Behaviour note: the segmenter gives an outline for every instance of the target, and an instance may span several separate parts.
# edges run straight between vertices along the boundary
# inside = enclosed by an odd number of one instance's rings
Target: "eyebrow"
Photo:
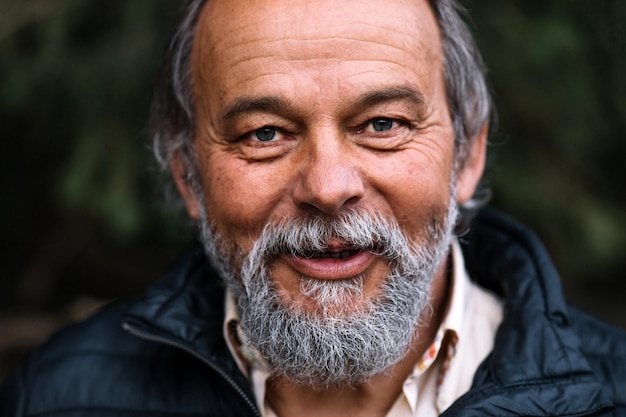
[[[220,117],[222,124],[227,125],[231,124],[238,118],[246,114],[261,112],[278,114],[291,113],[295,111],[293,105],[284,99],[275,96],[249,97],[244,96],[239,98],[232,104],[224,109]],[[406,100],[413,104],[421,110],[425,108],[426,101],[422,93],[413,88],[405,86],[398,86],[367,92],[356,99],[353,107],[357,109],[363,109],[393,101]]]
[[[272,113],[279,114],[277,113],[293,112],[293,106],[283,99],[275,96],[266,96],[262,97],[240,97],[232,104],[224,109],[220,117],[221,122],[226,125],[230,124],[236,119],[246,114],[261,112]]]
[[[422,93],[415,89],[407,86],[397,86],[365,93],[356,100],[355,105],[356,108],[367,108],[393,101],[406,100],[410,102],[421,110],[426,107],[426,101]]]

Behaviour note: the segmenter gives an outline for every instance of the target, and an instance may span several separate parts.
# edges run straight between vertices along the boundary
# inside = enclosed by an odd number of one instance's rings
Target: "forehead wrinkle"
[[[288,33],[291,38],[309,41],[312,37],[317,39],[348,38],[360,37],[375,41],[382,38],[381,32],[387,32],[401,42],[409,34],[397,24],[397,20],[410,21],[409,25],[419,32],[433,30],[438,33],[438,28],[434,21],[431,8],[428,4],[409,0],[404,1],[409,7],[410,13],[402,12],[400,8],[385,8],[386,13],[381,14],[380,5],[363,4],[360,13],[354,14],[364,17],[357,20],[351,16],[344,19],[338,19],[335,13],[335,19],[328,20],[321,17],[325,23],[321,25],[310,17],[320,10],[322,2],[312,1],[304,1],[296,7],[290,7],[289,1],[281,5],[279,1],[260,1],[249,4],[235,1],[208,1],[199,20],[200,26],[214,40],[213,45],[226,43],[235,46],[239,43],[279,41],[286,39]],[[424,15],[431,15],[431,22],[424,23]],[[218,21],[219,30],[211,30]],[[325,17],[331,10],[324,10]],[[256,30],[250,30],[253,24]]]
[[[348,44],[343,47],[337,48],[337,41],[319,40],[297,40],[290,45],[278,40],[273,41],[269,44],[261,42],[257,44],[243,44],[220,52],[220,61],[232,69],[240,65],[256,65],[256,71],[280,73],[288,73],[284,66],[293,65],[303,65],[306,70],[318,65],[317,69],[322,72],[326,65],[363,62],[366,66],[363,72],[368,72],[372,65],[381,64],[389,64],[403,68],[410,71],[416,71],[429,79],[424,82],[431,83],[430,77],[425,72],[430,70],[418,64],[419,61],[434,62],[436,67],[441,67],[441,61],[435,52],[422,45],[413,45],[412,51],[395,45],[389,45],[383,42],[372,42],[361,40],[344,40]],[[202,78],[210,78],[212,69],[210,65],[201,65],[200,72],[210,72]],[[271,46],[275,44],[280,45],[280,49]],[[325,48],[326,43],[334,48]],[[337,49],[345,52],[339,54]],[[257,78],[264,74],[257,74]]]
[[[216,41],[220,42],[224,39],[236,39],[244,43],[250,40],[268,41],[272,39],[286,39],[288,33],[292,39],[300,38],[307,41],[311,36],[320,39],[346,36],[348,38],[363,36],[378,40],[381,31],[396,33],[401,38],[408,35],[396,23],[397,18],[410,19],[412,27],[418,28],[422,26],[420,19],[422,13],[433,14],[431,9],[428,5],[425,10],[413,10],[408,14],[402,12],[380,15],[380,11],[366,4],[362,14],[369,10],[371,15],[377,15],[375,23],[366,18],[359,21],[347,19],[336,20],[332,22],[326,21],[323,26],[310,17],[319,13],[320,5],[316,2],[301,2],[297,8],[290,9],[288,13],[284,11],[284,7],[274,10],[277,6],[275,1],[265,3],[265,7],[258,7],[262,4],[233,6],[226,10],[214,11],[206,15],[211,15],[211,19],[221,21],[227,24],[218,32],[213,32]],[[252,39],[247,39],[242,33],[250,33],[249,29],[254,23],[256,30],[252,32]],[[212,1],[213,6],[218,2]],[[406,3],[414,3],[412,0]]]
[[[369,47],[376,45],[398,49],[398,45],[407,46],[407,33],[393,26],[376,24],[365,22],[353,22],[349,23],[338,23],[330,26],[302,27],[298,25],[290,25],[289,31],[256,31],[251,33],[247,30],[249,25],[243,24],[226,28],[221,31],[207,31],[212,41],[206,51],[211,54],[216,53],[220,54],[229,53],[240,56],[253,54],[268,48],[277,43],[281,45],[279,50],[285,51],[285,45],[299,52],[309,52],[313,49],[309,46],[317,44],[344,42]],[[416,55],[425,51],[429,55],[434,55],[430,45],[426,43],[427,39],[421,39],[421,37],[411,37],[413,45],[402,51]],[[269,25],[273,28],[280,25],[281,20],[274,20],[275,24]],[[414,22],[412,26],[416,28],[421,26],[419,22]],[[307,47],[301,47],[300,43],[305,43]],[[438,27],[433,28],[438,32]],[[274,48],[273,53],[278,49]]]
[[[409,50],[390,41],[381,41],[374,39],[357,39],[349,37],[335,37],[302,39],[288,38],[257,39],[233,44],[224,48],[224,45],[216,45],[208,49],[210,53],[238,57],[237,62],[245,62],[252,59],[267,58],[274,58],[280,56],[293,59],[292,55],[316,55],[320,58],[332,58],[344,60],[372,60],[372,48],[377,49],[387,57],[391,49],[401,54],[410,56],[415,59],[426,53],[425,59],[434,59],[438,55],[426,45],[418,42],[417,49],[414,44]],[[343,44],[350,50],[350,54],[343,53],[337,57],[333,57],[326,45],[335,47],[338,43]],[[278,44],[280,48],[273,47],[274,44]]]

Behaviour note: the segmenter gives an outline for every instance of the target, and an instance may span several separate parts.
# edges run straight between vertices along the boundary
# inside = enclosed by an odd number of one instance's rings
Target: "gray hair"
[[[191,53],[197,21],[206,0],[189,0],[165,55],[155,93],[151,115],[151,123],[153,134],[153,147],[156,159],[163,171],[167,171],[172,157],[179,152],[186,166],[186,181],[193,187],[199,187],[193,144],[195,121],[191,73]],[[449,110],[455,134],[455,174],[462,169],[467,159],[471,142],[489,121],[491,109],[491,100],[486,83],[484,63],[472,36],[461,15],[466,11],[454,0],[429,0],[441,34],[444,59],[444,76]],[[482,181],[473,197],[461,207],[460,230],[464,229],[474,215],[489,199],[490,193]]]

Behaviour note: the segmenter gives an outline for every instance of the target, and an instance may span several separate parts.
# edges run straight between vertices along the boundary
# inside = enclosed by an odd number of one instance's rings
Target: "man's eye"
[[[392,128],[394,124],[394,120],[389,118],[377,118],[370,121],[371,125],[374,130],[375,131],[379,132],[386,131],[392,129]]]
[[[276,128],[270,126],[266,126],[261,128],[254,131],[254,136],[260,141],[265,142],[270,141],[276,137],[277,133]]]

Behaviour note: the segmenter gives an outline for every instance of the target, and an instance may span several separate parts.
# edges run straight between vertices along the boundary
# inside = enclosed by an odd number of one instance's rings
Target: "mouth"
[[[339,260],[344,260],[356,255],[363,250],[355,249],[346,249],[348,250],[332,251],[305,251],[302,256],[309,259],[322,259],[327,258]]]
[[[306,250],[301,252],[281,255],[281,258],[299,275],[313,278],[330,280],[351,278],[364,273],[372,264],[377,257],[373,251],[364,248],[360,248],[350,245],[334,242],[329,244],[322,250]]]

